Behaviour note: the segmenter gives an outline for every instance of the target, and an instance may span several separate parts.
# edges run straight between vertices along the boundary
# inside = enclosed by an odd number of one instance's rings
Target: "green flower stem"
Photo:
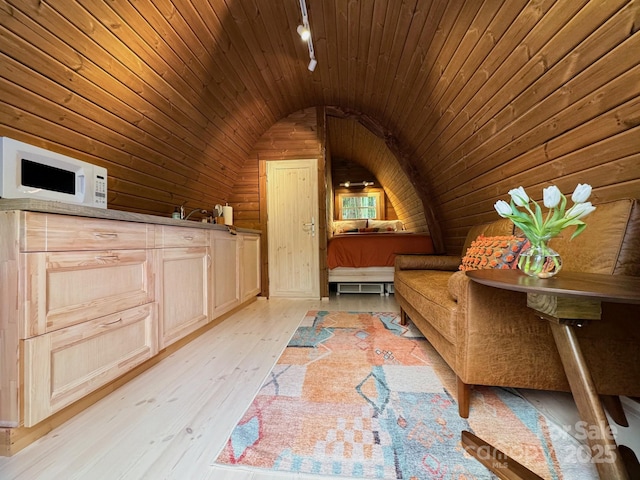
[[[521,255],[518,261],[518,267],[524,272],[528,274],[543,277],[550,272],[556,272],[560,270],[561,266],[557,255],[551,253],[551,249],[547,245],[549,238],[534,238],[529,239],[531,245],[530,250],[531,255]],[[553,261],[553,267],[549,262]]]

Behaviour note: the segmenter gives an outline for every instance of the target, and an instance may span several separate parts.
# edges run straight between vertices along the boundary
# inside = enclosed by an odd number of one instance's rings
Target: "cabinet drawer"
[[[30,427],[91,392],[117,378],[157,353],[157,334],[154,304],[148,304],[111,315],[29,339],[24,341],[24,425]]]
[[[153,250],[110,250],[90,252],[43,252],[22,254],[26,280],[24,310],[24,325],[21,332],[21,338],[27,338],[42,334],[154,301],[153,267]]]
[[[38,213],[34,212],[24,212],[24,234],[22,238],[21,251],[61,251],[84,250],[123,249],[137,249],[152,248],[154,239],[154,226],[140,223],[62,215]]]
[[[181,247],[204,246],[208,246],[208,239],[209,233],[208,229],[168,226],[159,226],[156,231],[157,235],[156,240],[156,247]]]

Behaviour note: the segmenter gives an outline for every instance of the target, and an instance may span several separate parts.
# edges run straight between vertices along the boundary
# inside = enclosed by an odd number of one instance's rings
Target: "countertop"
[[[32,199],[0,199],[0,210],[19,210],[36,212],[60,214],[77,216],[134,222],[151,224],[168,225],[195,228],[228,231],[227,225],[204,223],[198,221],[175,219],[169,217],[164,217],[117,210],[97,208],[52,201],[47,201]],[[236,231],[244,233],[254,233],[261,234],[260,230],[241,228],[236,227]]]

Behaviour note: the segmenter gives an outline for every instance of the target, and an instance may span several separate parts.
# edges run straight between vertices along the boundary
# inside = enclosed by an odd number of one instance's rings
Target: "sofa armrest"
[[[450,295],[453,299],[459,303],[463,303],[463,305],[466,309],[466,305],[464,303],[467,299],[468,286],[471,281],[469,277],[467,277],[464,271],[457,271],[451,275],[448,281],[448,290]]]
[[[406,270],[435,270],[456,271],[461,263],[461,257],[452,255],[397,255],[395,258],[395,271]]]

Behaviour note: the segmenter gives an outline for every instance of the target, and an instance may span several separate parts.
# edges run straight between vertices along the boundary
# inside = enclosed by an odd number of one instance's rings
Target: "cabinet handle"
[[[108,255],[104,256],[96,256],[95,259],[100,261],[101,260],[119,260],[119,256],[117,255]]]
[[[186,240],[191,241],[195,238],[192,236],[184,236],[183,238]]]
[[[119,318],[119,319],[109,322],[99,325],[102,327],[108,327],[108,326],[116,324],[122,322],[122,318]]]
[[[117,238],[119,234],[115,233],[97,233],[93,235],[99,238]]]

